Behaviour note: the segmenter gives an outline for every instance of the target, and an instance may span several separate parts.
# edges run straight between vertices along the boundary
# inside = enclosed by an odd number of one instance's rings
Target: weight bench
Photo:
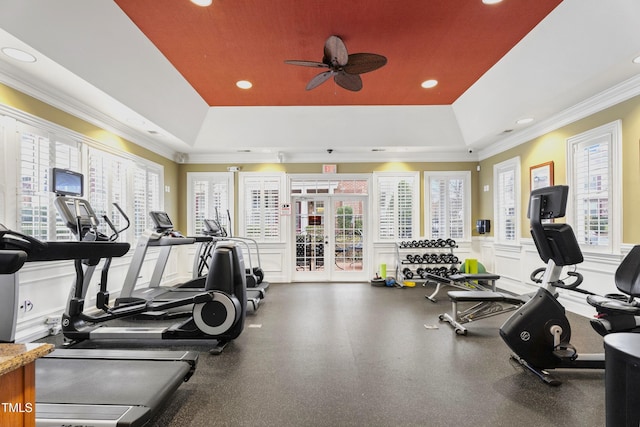
[[[445,277],[440,276],[429,273],[424,274],[424,276],[428,281],[436,283],[436,288],[433,293],[429,295],[425,295],[426,298],[435,303],[437,301],[435,297],[440,291],[442,286],[445,285],[467,290],[479,291],[486,291],[488,287],[492,291],[496,292],[496,281],[501,277],[498,275],[488,273],[468,274],[460,273]]]
[[[450,324],[458,335],[467,335],[467,330],[463,325],[472,321],[478,320],[515,310],[525,303],[530,299],[531,295],[514,295],[502,292],[495,291],[495,281],[501,277],[493,274],[460,274],[465,281],[482,280],[490,280],[494,286],[493,290],[467,291],[449,291],[448,295],[452,303],[451,314],[445,313],[439,315],[439,320],[444,321]],[[462,311],[458,311],[458,303],[473,303],[472,306]]]

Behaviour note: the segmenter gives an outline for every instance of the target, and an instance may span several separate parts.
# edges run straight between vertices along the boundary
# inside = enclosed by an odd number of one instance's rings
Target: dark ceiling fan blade
[[[283,61],[287,64],[292,65],[304,66],[309,67],[322,68],[326,68],[330,67],[326,64],[321,62],[312,61],[296,60],[287,60]]]
[[[363,85],[361,77],[357,74],[351,74],[341,71],[336,74],[334,79],[337,84],[342,87],[348,90],[353,91],[358,91],[362,89]]]
[[[333,75],[335,74],[335,72],[331,70],[319,74],[314,77],[306,86],[306,90],[310,90],[315,88],[327,80]]]
[[[335,36],[331,36],[325,41],[324,51],[324,55],[323,62],[328,64],[334,67],[347,65],[348,57],[348,53],[346,47],[344,43],[339,37]]]
[[[387,63],[386,57],[377,54],[365,53],[356,53],[354,54],[348,55],[348,62],[343,68],[344,71],[350,74],[360,74],[372,71],[382,67]]]

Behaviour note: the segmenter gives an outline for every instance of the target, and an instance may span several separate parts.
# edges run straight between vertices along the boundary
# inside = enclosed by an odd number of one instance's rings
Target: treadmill
[[[176,230],[168,214],[163,211],[151,211],[149,215],[154,225],[153,229],[145,231],[139,238],[118,299],[116,300],[116,304],[132,302],[139,298],[154,302],[167,301],[184,298],[188,296],[194,296],[204,291],[206,275],[199,275],[186,282],[171,286],[161,286],[162,277],[173,246],[198,244],[193,268],[197,268],[200,257],[199,247],[211,245],[216,239],[210,235],[184,236]],[[159,247],[160,249],[148,287],[135,288],[147,253],[150,247]],[[258,309],[260,300],[264,297],[264,292],[251,289],[247,289],[247,301],[254,311]],[[150,315],[149,318],[163,318],[159,315]]]
[[[99,426],[142,426],[150,420],[183,382],[187,381],[194,373],[198,358],[198,352],[184,351],[98,350],[71,349],[67,350],[57,350],[42,358],[36,360],[36,425],[45,427],[66,425]],[[42,242],[29,236],[14,232],[0,224],[0,342],[14,342],[17,318],[19,281],[18,272],[25,262],[86,259],[90,257],[96,262],[103,258],[117,257],[125,254],[129,248],[129,243],[101,242]]]

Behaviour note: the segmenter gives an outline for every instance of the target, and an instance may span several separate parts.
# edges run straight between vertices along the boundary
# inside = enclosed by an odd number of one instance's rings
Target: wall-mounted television
[[[51,168],[51,191],[58,195],[71,196],[78,197],[83,195],[83,175],[80,173],[65,169],[59,168]]]

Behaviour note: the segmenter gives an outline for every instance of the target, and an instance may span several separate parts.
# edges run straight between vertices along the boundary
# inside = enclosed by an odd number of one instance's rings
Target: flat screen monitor
[[[83,175],[80,173],[65,169],[59,168],[52,168],[51,173],[51,184],[52,192],[58,195],[71,196],[78,197],[83,195]]]
[[[215,236],[219,237],[222,236],[226,236],[224,231],[217,220],[208,219],[204,219],[204,234],[211,236]]]
[[[163,211],[151,211],[149,214],[154,224],[154,228],[158,231],[168,231],[173,230],[173,224],[169,217],[167,213]]]
[[[529,204],[528,218],[551,219],[564,217],[566,213],[566,209],[569,187],[565,185],[556,185],[537,189],[531,192]],[[540,212],[531,212],[532,206],[532,201],[538,198],[540,199]],[[539,217],[535,215],[539,213]]]

